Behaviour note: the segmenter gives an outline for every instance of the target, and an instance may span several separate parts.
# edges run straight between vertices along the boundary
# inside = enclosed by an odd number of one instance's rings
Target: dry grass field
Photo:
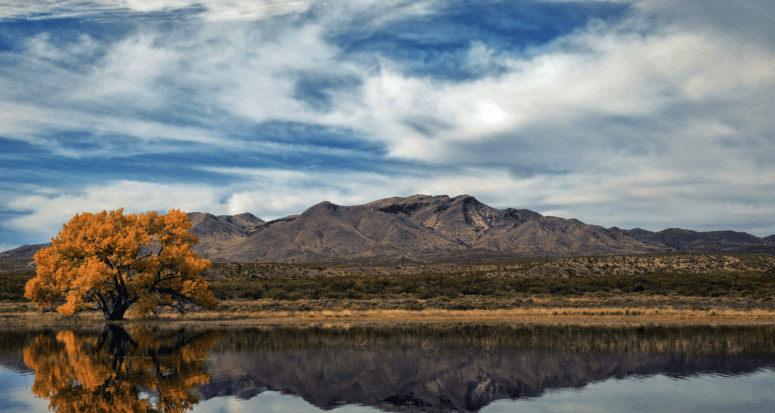
[[[433,307],[432,303],[422,300],[369,301],[345,300],[337,303],[307,300],[299,302],[272,300],[235,300],[223,301],[217,310],[193,311],[183,315],[165,310],[149,320],[144,321],[128,319],[126,323],[148,322],[168,324],[191,323],[201,325],[241,327],[260,324],[334,325],[391,324],[443,324],[478,323],[594,325],[617,326],[644,325],[694,325],[698,324],[719,325],[775,324],[775,309],[751,301],[741,307],[739,302],[692,300],[660,296],[660,305],[655,305],[626,297],[618,297],[621,302],[629,302],[629,305],[608,305],[594,297],[582,297],[561,302],[549,297],[531,297],[522,302],[532,301],[530,305],[502,308],[458,310]],[[103,324],[104,320],[98,313],[86,313],[67,318],[51,312],[43,313],[29,303],[0,303],[0,327],[7,328],[47,327]]]

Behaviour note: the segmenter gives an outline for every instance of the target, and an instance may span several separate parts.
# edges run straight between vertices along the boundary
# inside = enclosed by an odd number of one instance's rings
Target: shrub
[[[764,273],[749,272],[734,274],[681,274],[655,273],[639,275],[608,275],[596,277],[543,278],[539,279],[519,278],[484,278],[469,274],[436,274],[384,275],[371,278],[355,276],[335,276],[289,279],[244,278],[237,280],[211,281],[211,288],[215,296],[220,299],[236,298],[247,299],[271,298],[286,300],[315,299],[377,299],[404,295],[417,299],[440,299],[454,300],[467,296],[486,296],[506,301],[523,294],[565,296],[589,294],[609,298],[609,294],[630,293],[710,297],[725,296],[753,297],[767,300],[775,295],[775,278]],[[10,282],[2,287],[13,290]]]

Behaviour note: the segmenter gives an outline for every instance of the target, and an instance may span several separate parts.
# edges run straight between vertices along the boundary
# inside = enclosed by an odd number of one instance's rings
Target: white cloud
[[[4,243],[0,243],[0,253],[1,253],[20,247],[21,245],[16,244]]]
[[[0,19],[29,18],[60,18],[90,16],[98,15],[107,11],[123,11],[135,13],[168,12],[179,10],[197,10],[196,18],[212,22],[226,22],[257,21],[270,19],[285,15],[304,13],[314,6],[324,6],[334,18],[343,15],[353,16],[366,15],[374,19],[373,24],[382,25],[411,16],[417,16],[436,13],[439,4],[445,4],[446,0],[424,0],[407,2],[403,0],[355,0],[324,3],[313,0],[93,0],[89,1],[73,0],[6,0],[0,10]]]
[[[347,75],[349,70],[338,62],[335,48],[323,40],[320,26],[308,25],[298,30],[292,31],[273,39],[263,39],[261,35],[246,28],[225,27],[214,36],[228,40],[228,47],[221,50],[212,49],[201,55],[202,59],[193,63],[193,71],[201,82],[202,90],[215,90],[214,94],[206,97],[234,116],[257,122],[272,120],[288,120],[300,122],[316,122],[320,116],[294,97],[297,76],[302,73]],[[260,43],[261,47],[255,48],[255,43]]]
[[[619,27],[603,28],[593,25],[589,30],[578,33],[565,41],[572,49],[565,45],[529,60],[512,59],[510,65],[514,69],[510,74],[463,83],[439,85],[435,80],[404,77],[393,72],[383,71],[366,84],[366,103],[374,116],[396,125],[409,114],[436,119],[455,126],[439,134],[434,141],[425,140],[414,131],[418,142],[439,147],[438,140],[453,141],[476,140],[497,132],[509,131],[517,133],[526,126],[557,121],[572,125],[574,120],[588,116],[659,117],[676,106],[720,102],[743,103],[753,95],[768,95],[775,85],[775,78],[771,74],[775,64],[775,54],[765,49],[735,43],[723,38],[689,33],[666,33],[643,36],[636,34],[619,34]],[[392,153],[397,156],[425,159],[430,155],[436,161],[443,162],[448,150],[405,150],[405,137]],[[407,130],[385,127],[384,139],[390,143],[388,135],[394,131],[406,136]],[[700,122],[716,114],[689,114]],[[773,126],[770,119],[758,119],[759,124]],[[556,136],[565,141],[567,136]],[[568,153],[572,158],[578,154]]]
[[[7,201],[4,206],[9,209],[26,212],[26,215],[5,221],[8,227],[21,231],[26,231],[45,236],[54,236],[61,228],[62,224],[66,223],[76,214],[87,212],[97,213],[106,210],[116,210],[123,207],[125,213],[140,213],[154,210],[165,212],[170,209],[178,209],[188,212],[217,210],[218,193],[216,189],[198,185],[170,185],[123,180],[99,185],[90,185],[79,191],[59,191],[53,188],[41,187],[37,193],[30,195],[19,195]]]
[[[76,102],[90,104],[111,102],[109,106],[140,109],[151,111],[161,108],[167,103],[168,97],[162,83],[158,81],[161,76],[170,76],[174,73],[181,58],[178,51],[155,46],[156,36],[140,34],[114,44],[97,64],[91,67],[86,81],[68,97]]]
[[[255,168],[233,167],[201,167],[198,169],[205,171],[223,174],[227,174],[252,177],[264,180],[287,182],[310,179],[312,177],[310,174],[299,171],[271,168]]]
[[[309,8],[313,1],[286,0],[151,0],[94,0],[90,1],[70,0],[38,0],[33,2],[25,0],[7,0],[0,10],[0,19],[9,19],[22,17],[61,18],[94,15],[102,12],[120,10],[143,13],[169,11],[204,7],[206,9],[200,13],[200,17],[206,20],[217,21],[238,21],[266,19],[285,14],[303,12]]]
[[[242,213],[249,212],[256,209],[257,207],[255,198],[249,193],[245,192],[241,193],[237,193],[231,196],[227,202],[229,206],[228,211],[229,215],[234,215]]]
[[[553,177],[551,186],[543,190],[544,196],[539,202],[556,207],[545,210],[547,214],[565,217],[574,217],[590,223],[606,226],[617,226],[625,228],[639,227],[654,230],[676,227],[700,230],[715,230],[735,228],[763,236],[772,234],[772,225],[768,219],[775,196],[775,168],[761,170],[751,165],[738,165],[736,174],[729,174],[725,169],[714,173],[706,171],[686,172],[659,169],[643,168],[633,165],[634,170],[621,176],[602,176],[580,172],[566,177]]]
[[[194,133],[187,127],[140,121],[133,112],[167,109],[172,105],[194,104],[197,111],[204,110],[198,102],[206,102],[209,108],[257,123],[274,120],[304,122],[352,128],[361,132],[361,138],[378,139],[389,146],[394,157],[446,163],[459,161],[459,152],[449,144],[477,140],[499,133],[518,133],[526,127],[559,121],[572,126],[574,119],[587,117],[590,113],[600,116],[659,116],[676,105],[745,99],[756,93],[766,94],[773,85],[772,69],[775,57],[769,50],[705,31],[688,32],[679,26],[669,26],[658,32],[643,36],[628,30],[642,23],[636,20],[612,26],[596,23],[557,42],[557,48],[549,48],[529,59],[497,55],[480,43],[472,44],[469,59],[484,64],[488,58],[510,68],[511,73],[460,83],[403,75],[388,56],[379,56],[383,63],[380,70],[341,60],[340,51],[325,38],[332,18],[270,36],[249,25],[204,25],[194,37],[169,36],[143,31],[111,46],[89,72],[64,83],[50,105],[55,113],[65,107],[87,109],[71,110],[63,117],[41,112],[38,130],[75,128],[74,124],[94,125],[101,135],[123,132],[142,138],[180,140],[213,132]],[[348,75],[365,81],[360,93],[331,91],[332,110],[323,114],[295,98],[296,79],[300,73]],[[408,117],[429,119],[448,126],[436,131],[432,139],[406,125]],[[55,53],[44,37],[35,39],[37,53]],[[120,108],[123,114],[90,113],[88,108]],[[36,124],[25,117],[10,124],[27,129]],[[138,1],[132,8],[165,7]],[[224,144],[224,139],[201,137],[206,142]],[[180,96],[182,90],[196,90],[196,96]],[[365,12],[356,7],[349,12]],[[330,13],[343,13],[344,7]]]
[[[87,35],[69,48],[88,51],[97,56],[75,71],[63,68],[76,56],[52,42],[49,35],[40,35],[27,42],[27,48],[16,56],[0,80],[0,84],[8,85],[0,95],[1,118],[0,131],[3,135],[50,148],[57,148],[57,143],[46,136],[52,133],[89,130],[96,145],[103,145],[112,135],[136,137],[139,141],[133,150],[157,152],[159,140],[188,141],[224,146],[243,145],[242,137],[230,137],[229,117],[238,122],[290,121],[350,127],[344,120],[352,116],[352,96],[333,94],[333,104],[343,103],[351,106],[331,114],[323,114],[296,98],[296,80],[303,74],[360,77],[359,68],[339,60],[337,49],[324,40],[323,27],[313,24],[279,34],[264,33],[253,25],[236,23],[231,25],[204,24],[193,34],[180,35],[156,33],[154,29],[144,28],[122,40],[108,45],[100,45],[98,54],[92,41]],[[198,123],[204,126],[181,125],[180,119]],[[282,149],[271,143],[278,150],[299,150],[295,146]],[[163,119],[167,112],[177,119]],[[160,120],[148,120],[153,113]],[[76,155],[60,149],[62,155]]]
[[[125,154],[186,150],[183,140],[276,156],[317,152],[324,156],[349,156],[349,149],[316,148],[292,140],[265,142],[242,130],[230,130],[230,121],[253,125],[268,121],[302,122],[351,130],[358,138],[386,145],[392,159],[414,161],[418,170],[403,174],[208,168],[212,172],[241,176],[252,183],[223,186],[163,184],[121,181],[64,192],[17,196],[6,206],[30,214],[12,221],[14,227],[48,234],[75,213],[127,206],[127,210],[182,208],[219,213],[252,212],[266,220],[297,212],[321,200],[353,205],[395,195],[470,193],[498,207],[529,207],[605,225],[690,226],[710,222],[754,226],[761,232],[773,227],[753,222],[771,218],[774,178],[771,165],[775,76],[775,52],[769,43],[747,41],[746,31],[723,23],[722,2],[669,1],[632,1],[641,12],[618,23],[595,22],[551,43],[515,56],[491,49],[481,42],[472,42],[465,61],[471,71],[498,66],[508,71],[463,82],[407,74],[389,55],[365,52],[351,57],[331,43],[329,36],[358,16],[367,23],[363,34],[401,18],[438,12],[439,2],[336,2],[320,9],[316,21],[287,28],[278,23],[271,30],[250,22],[309,9],[311,2],[193,1],[124,1],[118,7],[139,12],[171,10],[201,5],[208,10],[186,23],[189,32],[160,32],[152,26],[143,26],[116,43],[101,43],[85,35],[63,48],[45,34],[31,38],[22,52],[1,57],[8,68],[0,68],[0,135],[52,149],[63,156],[116,155],[109,143],[112,135],[130,136],[137,140]],[[328,91],[331,106],[321,111],[296,98],[297,79],[303,74],[350,77],[362,83],[354,88]],[[0,8],[0,19],[50,12],[52,17],[94,13],[117,6],[111,2],[19,2]],[[73,150],[56,133],[83,130],[93,133],[97,149]],[[747,16],[756,2],[734,2],[733,11]],[[191,120],[191,124],[163,119],[166,113]],[[66,67],[75,60],[90,61],[74,71]],[[770,4],[757,19],[772,19]],[[434,176],[430,166],[453,171]],[[521,169],[528,171],[516,178],[508,171]]]
[[[37,58],[63,62],[76,63],[79,58],[89,57],[96,51],[98,46],[97,42],[88,35],[84,34],[80,35],[77,42],[70,43],[64,46],[55,46],[51,44],[51,36],[49,32],[45,32],[30,38],[25,41],[25,46],[30,55]]]

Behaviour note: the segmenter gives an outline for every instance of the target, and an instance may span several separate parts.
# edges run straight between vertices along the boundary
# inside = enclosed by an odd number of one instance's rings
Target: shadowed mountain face
[[[526,209],[497,209],[490,207],[467,195],[455,197],[415,195],[407,198],[389,198],[358,206],[341,206],[326,202],[314,205],[301,214],[266,222],[249,213],[231,216],[194,212],[188,214],[192,224],[192,230],[200,239],[200,245],[193,249],[202,256],[217,262],[360,263],[431,262],[502,261],[515,259],[590,255],[616,255],[670,252],[734,252],[775,253],[775,236],[760,238],[746,233],[730,231],[698,232],[673,228],[657,232],[638,229],[626,230],[589,225],[577,220],[546,216]],[[0,254],[0,259],[19,261],[26,265],[37,250],[51,244],[22,247]]]
[[[758,248],[766,249],[771,246],[775,240],[775,236],[760,238],[744,232],[724,231],[698,232],[676,228],[672,228],[657,232],[653,232],[637,228],[632,230],[620,230],[613,227],[611,230],[625,235],[651,246],[673,251],[690,250],[714,250],[725,251],[747,248],[754,252]]]

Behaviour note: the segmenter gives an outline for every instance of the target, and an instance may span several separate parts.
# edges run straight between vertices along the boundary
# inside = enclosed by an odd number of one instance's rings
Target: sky
[[[675,227],[701,231],[730,229],[767,237],[775,230],[775,0],[490,1],[420,0],[255,1],[251,0],[5,0],[0,7],[0,251],[49,241],[74,214],[124,208],[125,213],[176,209],[220,215],[250,212],[265,220],[296,214],[321,201],[353,206],[393,196],[468,194],[495,208],[522,208],[605,227],[642,228],[654,231]]]

